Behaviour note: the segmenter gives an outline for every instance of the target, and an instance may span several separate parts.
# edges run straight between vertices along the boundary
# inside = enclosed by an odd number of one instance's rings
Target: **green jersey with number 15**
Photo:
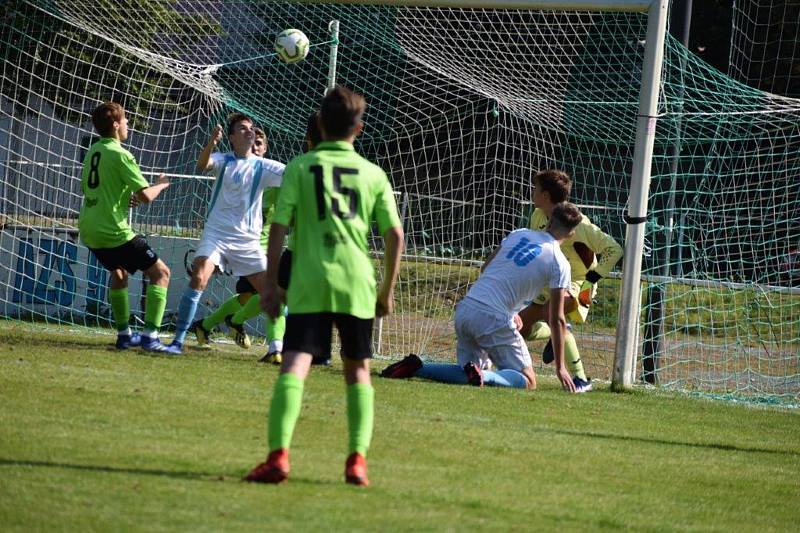
[[[148,187],[148,183],[144,178],[132,154],[121,146],[120,142],[113,138],[103,138],[92,145],[85,157],[82,172],[82,187],[84,198],[79,217],[79,233],[82,241],[88,248],[115,248],[133,239],[135,235],[128,223],[129,202],[131,194]]]
[[[288,307],[292,314],[331,312],[347,314],[364,319],[374,318],[376,298],[376,280],[372,261],[367,250],[372,221],[376,221],[381,236],[389,229],[401,226],[391,185],[384,171],[356,153],[352,145],[343,141],[327,141],[319,144],[316,149],[293,159],[287,166],[273,222],[288,226],[294,221],[294,246],[291,281],[288,290]]]

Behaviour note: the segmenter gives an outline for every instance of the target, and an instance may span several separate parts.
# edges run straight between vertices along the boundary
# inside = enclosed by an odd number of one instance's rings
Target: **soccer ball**
[[[286,29],[278,34],[275,40],[274,48],[280,59],[286,63],[295,63],[304,59],[308,54],[310,42],[307,36],[301,31],[297,29]]]

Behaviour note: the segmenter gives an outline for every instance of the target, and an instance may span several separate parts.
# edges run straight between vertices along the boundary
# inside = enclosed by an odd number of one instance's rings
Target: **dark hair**
[[[114,132],[114,122],[120,122],[124,117],[124,108],[118,103],[109,101],[99,105],[92,113],[92,123],[99,134],[103,137],[111,137]]]
[[[550,219],[553,229],[560,229],[567,233],[573,230],[582,220],[582,214],[577,206],[569,202],[560,202],[554,206]]]
[[[320,111],[315,111],[308,118],[305,141],[306,140],[310,145],[311,150],[323,140],[319,126]]]
[[[253,122],[253,119],[247,115],[239,112],[236,112],[229,115],[227,119],[227,135],[229,136],[233,134],[234,129],[237,124],[243,121],[248,121]]]
[[[567,201],[569,197],[572,183],[568,174],[560,170],[552,169],[539,171],[533,178],[535,186],[539,187],[541,191],[549,193],[551,202],[555,204]]]
[[[320,111],[321,126],[324,130],[327,139],[334,140],[347,138],[354,133],[355,129],[360,122],[366,107],[366,102],[362,96],[343,86],[336,86],[327,93],[323,99]]]
[[[260,128],[258,127],[254,127],[255,137],[258,138],[262,138],[266,140],[266,136],[264,131]]]

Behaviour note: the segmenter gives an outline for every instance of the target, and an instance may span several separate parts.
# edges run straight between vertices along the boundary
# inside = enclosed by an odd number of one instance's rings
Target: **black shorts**
[[[278,286],[284,290],[288,290],[290,280],[292,257],[292,251],[288,249],[285,249],[280,257],[278,275]]]
[[[359,360],[372,358],[372,341],[373,319],[361,319],[348,314],[334,313],[310,313],[308,314],[291,314],[287,317],[283,351],[298,351],[312,354],[316,358],[325,359],[331,357],[332,325],[336,325],[341,342],[341,355],[346,358]]]
[[[89,248],[101,264],[109,271],[124,268],[129,274],[134,274],[139,270],[144,271],[148,269],[158,261],[158,257],[143,237],[138,235],[124,244],[114,248]]]
[[[235,289],[236,293],[239,294],[250,293],[255,294],[258,292],[252,285],[247,276],[240,276],[237,281]]]
[[[278,286],[284,290],[288,290],[291,270],[292,251],[285,249],[280,257],[278,275]],[[242,276],[237,280],[236,287],[236,294],[250,293],[254,294],[258,292],[252,285],[246,276]]]

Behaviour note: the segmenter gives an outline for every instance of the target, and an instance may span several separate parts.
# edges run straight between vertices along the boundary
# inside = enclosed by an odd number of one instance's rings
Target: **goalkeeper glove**
[[[578,296],[579,304],[585,307],[589,307],[592,302],[592,295],[595,284],[603,277],[595,271],[589,270],[586,275],[586,279],[582,282]]]

